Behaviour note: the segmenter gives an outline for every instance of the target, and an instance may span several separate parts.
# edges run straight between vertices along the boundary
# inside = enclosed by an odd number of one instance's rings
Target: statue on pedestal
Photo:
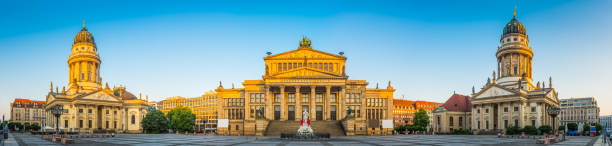
[[[302,119],[300,123],[300,126],[297,132],[296,136],[302,138],[312,138],[314,135],[313,131],[311,128],[310,124],[310,120],[308,120],[308,115],[309,115],[307,111],[303,111],[302,115]]]

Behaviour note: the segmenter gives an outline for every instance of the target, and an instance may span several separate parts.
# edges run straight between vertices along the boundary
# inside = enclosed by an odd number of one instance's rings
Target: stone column
[[[271,87],[268,85],[266,85],[265,88],[265,112],[264,110],[265,114],[264,115],[266,119],[273,119],[273,108],[272,104],[274,99],[273,98],[270,93]]]
[[[322,113],[324,113],[323,120],[327,120],[330,119],[330,110],[329,112],[330,106],[329,108],[330,104],[330,98],[332,98],[330,93],[331,91],[331,87],[332,86],[328,85],[324,87],[326,87],[326,92],[324,100],[324,109],[323,107],[324,112]]]
[[[281,105],[280,103],[281,109],[280,107],[281,116],[280,120],[282,120],[283,121],[288,119],[287,114],[288,113],[287,110],[287,102],[285,92],[285,86],[281,86],[280,88],[281,100]]]
[[[339,120],[343,119],[346,115],[345,110],[346,112],[345,105],[345,100],[346,96],[345,98],[346,87],[344,86],[340,88],[342,89],[341,90],[339,94],[340,94],[338,99],[340,103],[340,105],[337,109],[339,110],[337,111],[339,116],[337,119]]]
[[[294,110],[296,115],[295,116],[295,120],[298,121],[302,120],[302,109],[301,102],[302,100],[300,90],[300,86],[295,86],[295,100],[296,100],[295,102],[295,106]]]
[[[310,113],[309,117],[310,115],[310,120],[312,121],[316,120],[316,94],[315,89],[316,91],[316,86],[311,86],[310,101],[310,107],[309,105],[310,110],[309,115]]]

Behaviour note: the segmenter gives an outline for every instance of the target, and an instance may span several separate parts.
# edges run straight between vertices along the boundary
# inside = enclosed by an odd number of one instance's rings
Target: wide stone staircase
[[[281,133],[296,133],[299,128],[300,121],[278,121],[272,120],[269,124],[266,131],[265,136],[280,136]],[[345,136],[345,132],[342,128],[340,121],[311,121],[311,128],[313,129],[314,133],[329,133],[331,137],[332,136]]]

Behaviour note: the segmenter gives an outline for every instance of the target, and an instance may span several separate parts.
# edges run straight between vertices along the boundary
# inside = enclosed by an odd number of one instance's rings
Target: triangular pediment
[[[88,94],[86,94],[79,96],[76,98],[74,99],[89,100],[101,101],[116,102],[120,102],[121,100],[117,97],[112,94],[113,93],[102,91],[104,90],[100,90],[100,91],[93,92]]]
[[[325,52],[312,49],[297,49],[295,50],[294,50],[277,54],[265,57],[264,59],[301,59],[306,58],[311,59],[347,59],[343,56],[337,55]]]
[[[49,93],[46,98],[46,102],[49,102],[55,100],[55,98],[54,94]]]
[[[480,91],[480,92],[474,95],[473,99],[484,98],[502,96],[517,95],[519,94],[503,87],[495,85],[490,85],[488,86]]]
[[[341,75],[332,73],[316,70],[309,68],[304,68],[306,67],[298,69],[282,72],[274,75],[271,75],[271,77],[276,78],[337,78],[344,77]]]

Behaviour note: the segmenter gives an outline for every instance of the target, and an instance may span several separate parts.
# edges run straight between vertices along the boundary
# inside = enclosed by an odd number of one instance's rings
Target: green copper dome
[[[521,34],[526,35],[526,31],[524,25],[517,20],[518,19],[514,18],[512,20],[505,25],[503,31],[503,35],[514,33],[518,33]]]
[[[78,43],[85,42],[91,43],[95,45],[94,38],[92,34],[88,32],[86,28],[84,26],[81,31],[78,33],[74,39],[74,44]]]

